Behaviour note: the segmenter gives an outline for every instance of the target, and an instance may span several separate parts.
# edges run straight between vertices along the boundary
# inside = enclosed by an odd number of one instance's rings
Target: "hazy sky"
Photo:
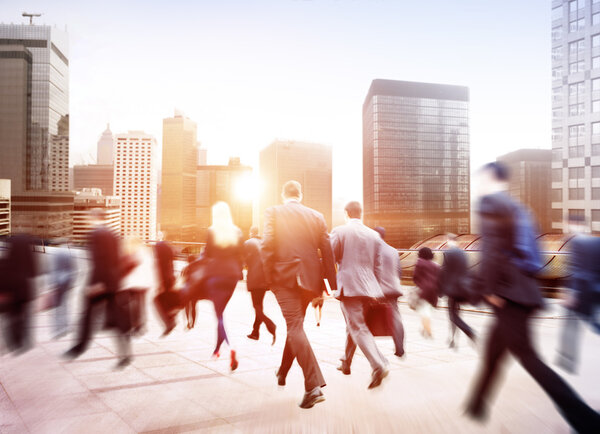
[[[471,165],[473,169],[505,152],[524,147],[550,148],[550,0],[515,0],[345,1],[341,0],[215,1],[68,1],[0,0],[0,22],[26,22],[20,15],[24,11],[44,13],[36,22],[66,27],[70,35],[70,75],[71,163],[94,162],[96,143],[108,121],[113,131],[144,130],[162,140],[162,120],[178,108],[198,123],[198,138],[208,150],[209,163],[226,164],[229,155],[239,155],[244,163],[257,166],[259,150],[276,138],[313,141],[332,145],[334,152],[334,196],[362,199],[362,105],[371,81],[376,78],[434,82],[469,86],[470,90]]]

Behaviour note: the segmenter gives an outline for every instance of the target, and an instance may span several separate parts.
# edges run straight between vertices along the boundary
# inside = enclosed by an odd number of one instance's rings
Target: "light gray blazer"
[[[375,298],[383,298],[384,294],[378,280],[381,273],[382,261],[382,244],[379,234],[366,226],[358,219],[351,219],[346,225],[337,227],[331,233],[332,248],[335,260],[338,265],[337,282],[337,290],[334,294],[337,299],[341,296],[348,297],[355,297],[359,296]]]
[[[393,247],[381,240],[382,246],[382,272],[379,279],[381,287],[386,297],[398,297],[402,295],[401,284],[401,266],[398,251]]]

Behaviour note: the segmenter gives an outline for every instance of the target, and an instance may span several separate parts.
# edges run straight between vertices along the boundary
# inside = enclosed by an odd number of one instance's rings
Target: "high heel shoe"
[[[231,350],[231,358],[230,367],[231,371],[235,371],[236,370],[238,366],[238,362],[236,357],[236,353],[235,350]]]
[[[272,341],[272,345],[274,345],[276,341],[276,325],[275,327],[271,333],[273,337]]]

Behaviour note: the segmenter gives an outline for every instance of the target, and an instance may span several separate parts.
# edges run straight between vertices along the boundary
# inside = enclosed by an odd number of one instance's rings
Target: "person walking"
[[[508,169],[499,162],[489,163],[480,170],[479,187],[482,193],[479,205],[480,224],[482,240],[481,261],[477,278],[478,289],[494,310],[495,322],[491,327],[480,369],[469,397],[466,409],[466,415],[476,420],[483,421],[488,415],[488,398],[492,387],[498,376],[500,364],[507,352],[512,353],[524,368],[547,393],[571,427],[579,433],[600,433],[600,415],[586,404],[569,385],[540,359],[531,341],[530,319],[533,312],[543,306],[542,295],[534,275],[541,265],[531,218],[526,210],[507,194],[509,176]]]
[[[212,356],[216,358],[220,357],[220,349],[224,341],[228,344],[230,349],[230,368],[233,372],[238,366],[238,362],[236,352],[228,338],[224,323],[224,311],[233,294],[238,281],[243,278],[242,270],[244,253],[242,232],[233,222],[229,206],[224,202],[216,202],[212,208],[212,224],[208,229],[206,244],[203,254],[203,284],[206,297],[213,303],[217,320],[217,342]]]
[[[264,323],[267,329],[272,336],[272,346],[276,341],[276,326],[270,318],[264,313],[263,304],[264,297],[268,287],[265,278],[264,270],[261,252],[261,239],[259,235],[258,227],[254,226],[250,228],[250,238],[244,242],[244,255],[247,272],[247,288],[251,295],[252,302],[255,313],[255,319],[253,325],[252,331],[247,337],[254,340],[259,340],[259,330],[262,323]]]
[[[157,293],[164,298],[171,296],[171,298],[175,297],[172,293],[176,281],[173,262],[174,257],[173,250],[170,244],[164,240],[159,240],[154,247],[155,262],[158,278],[158,284]],[[164,326],[163,337],[171,333],[176,326],[176,313],[172,310],[168,309],[157,301],[159,299],[155,297],[155,307]],[[166,235],[163,233],[162,238]]]
[[[68,292],[73,286],[75,278],[75,262],[66,243],[57,247],[55,252],[51,255],[52,261],[52,270],[50,274],[51,282],[54,289],[54,338],[57,339],[67,334],[68,330]]]
[[[388,362],[376,345],[375,340],[365,321],[365,311],[371,302],[384,299],[384,294],[379,283],[380,276],[382,271],[382,244],[378,233],[364,225],[361,219],[363,210],[359,202],[351,201],[345,207],[346,224],[335,228],[331,234],[331,241],[334,258],[338,266],[336,298],[340,301],[347,328],[346,351],[339,368],[342,372],[349,371],[354,351],[357,345],[370,363],[372,370],[371,380],[368,389],[378,387],[389,372],[387,367]]]
[[[433,338],[431,327],[431,322],[432,308],[436,308],[438,301],[439,265],[433,261],[434,257],[433,253],[429,247],[422,247],[418,252],[418,257],[413,276],[413,281],[418,288],[417,292],[419,299],[417,310],[420,316],[423,327],[421,333],[424,337],[431,339]]]
[[[440,272],[439,282],[440,294],[447,296],[449,317],[451,328],[451,336],[449,344],[449,348],[455,348],[455,339],[457,328],[467,335],[474,343],[476,340],[476,335],[472,328],[459,316],[460,308],[460,303],[469,303],[468,270],[467,259],[464,251],[458,248],[456,241],[456,235],[449,233],[447,243],[448,249],[444,251],[444,260]]]
[[[326,277],[332,290],[336,288],[334,263],[327,226],[322,214],[301,204],[302,196],[301,185],[296,181],[288,181],[283,185],[282,194],[284,204],[266,209],[263,245],[263,257],[266,279],[279,304],[287,326],[287,336],[280,367],[277,373],[278,385],[285,385],[285,379],[294,359],[298,361],[304,375],[305,394],[300,404],[300,408],[310,408],[325,399],[321,389],[326,384],[303,327],[306,310],[311,300],[322,294],[323,277]]]

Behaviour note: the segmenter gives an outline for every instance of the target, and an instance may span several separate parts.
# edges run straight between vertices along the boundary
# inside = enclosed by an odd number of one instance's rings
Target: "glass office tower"
[[[399,248],[408,248],[417,242],[437,234],[449,232],[460,234],[470,232],[470,179],[468,114],[469,96],[468,87],[378,79],[373,81],[363,106],[363,187],[365,223],[371,227],[382,226],[386,229],[388,243]]]
[[[68,38],[66,33],[50,26],[4,24],[0,24],[0,46],[22,46],[31,54],[32,62],[31,87],[31,118],[28,134],[29,138],[26,153],[26,190],[45,191],[68,191],[69,129],[69,95]]]

